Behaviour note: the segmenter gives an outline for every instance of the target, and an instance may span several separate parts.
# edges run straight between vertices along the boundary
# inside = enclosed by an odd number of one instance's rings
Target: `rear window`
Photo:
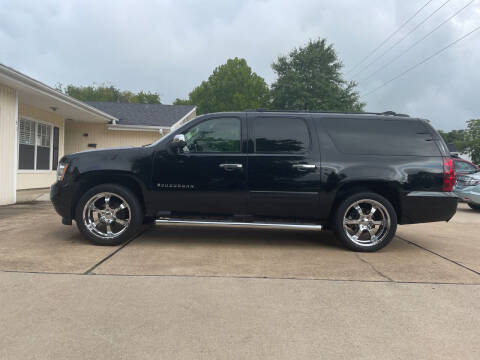
[[[254,119],[253,129],[255,141],[255,151],[258,153],[302,153],[308,150],[310,143],[310,139],[308,129],[304,120],[300,118],[280,117],[259,117]]]
[[[324,122],[326,130],[337,148],[344,153],[359,155],[405,155],[428,156],[439,156],[441,155],[430,132],[421,121],[402,119],[340,119],[326,119]]]

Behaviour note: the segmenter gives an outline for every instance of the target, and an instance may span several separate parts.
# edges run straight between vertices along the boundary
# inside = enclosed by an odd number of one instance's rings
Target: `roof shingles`
[[[85,102],[88,104],[119,119],[117,124],[122,125],[159,126],[166,127],[170,127],[189,113],[195,108],[193,105],[175,105],[153,104],[137,104],[127,103],[105,102]]]

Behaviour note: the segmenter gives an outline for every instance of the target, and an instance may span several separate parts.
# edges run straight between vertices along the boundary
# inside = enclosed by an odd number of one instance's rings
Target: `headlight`
[[[64,177],[68,167],[68,163],[59,163],[57,169],[57,181],[62,181]]]

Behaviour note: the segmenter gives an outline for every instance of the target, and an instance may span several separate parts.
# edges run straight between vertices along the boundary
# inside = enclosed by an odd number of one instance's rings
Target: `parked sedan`
[[[458,157],[452,157],[454,161],[455,169],[457,175],[469,175],[480,172],[480,167],[477,165],[469,161],[462,159]]]
[[[470,175],[458,176],[456,184],[454,191],[457,196],[468,204],[472,209],[480,211],[480,173]]]

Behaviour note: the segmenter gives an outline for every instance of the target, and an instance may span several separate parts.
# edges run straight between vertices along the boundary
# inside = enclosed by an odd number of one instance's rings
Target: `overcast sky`
[[[160,92],[162,103],[171,103],[176,97],[185,98],[192,89],[211,74],[213,68],[233,57],[244,57],[254,71],[271,84],[276,77],[270,66],[276,57],[304,44],[310,39],[325,38],[333,44],[344,65],[345,78],[349,79],[377,56],[403,37],[446,1],[433,0],[397,34],[366,61],[352,71],[353,67],[422,6],[427,0],[251,0],[131,1],[0,0],[0,62],[52,86],[58,83],[81,85],[108,82],[122,89]],[[447,130],[464,128],[466,119],[480,118],[479,88],[480,80],[480,30],[425,64],[368,96],[361,96],[369,111],[393,110],[431,119],[435,127]],[[476,1],[391,65],[367,80],[367,76],[399,54],[471,0],[451,0],[433,16],[392,50],[356,77],[361,95],[368,92],[480,25],[480,1]]]

